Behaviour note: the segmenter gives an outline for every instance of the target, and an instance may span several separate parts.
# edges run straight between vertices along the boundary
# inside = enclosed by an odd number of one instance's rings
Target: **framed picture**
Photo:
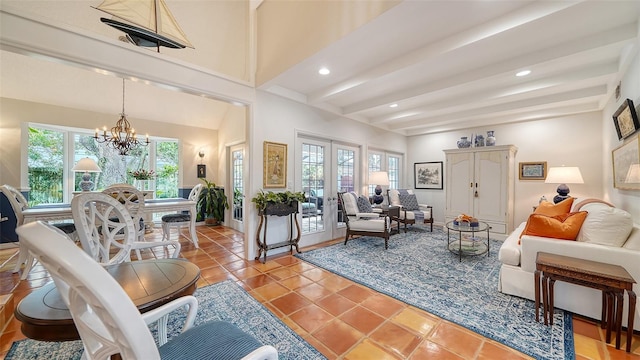
[[[542,162],[519,162],[519,180],[545,180],[547,175],[547,162],[546,161]]]
[[[621,146],[612,151],[612,158],[614,183],[614,187],[619,189],[636,190],[640,190],[640,135],[637,136]]]
[[[640,121],[632,100],[627,98],[624,102],[613,115],[614,124],[616,129],[619,140],[627,138],[636,132],[640,127]]]
[[[437,162],[428,162],[414,163],[414,173],[415,189],[443,189],[443,161]]]
[[[286,188],[287,170],[287,144],[284,144],[265,141],[263,147],[263,188]]]
[[[206,165],[202,164],[198,164],[200,165],[197,165],[197,177],[200,178],[206,178]]]

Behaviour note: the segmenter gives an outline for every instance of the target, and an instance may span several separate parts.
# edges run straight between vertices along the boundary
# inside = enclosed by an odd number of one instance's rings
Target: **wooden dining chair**
[[[194,296],[184,296],[142,314],[116,280],[101,266],[62,235],[44,223],[34,222],[20,227],[16,230],[25,243],[26,249],[38,259],[50,274],[62,299],[70,311],[84,347],[83,359],[108,359],[117,354],[123,359],[223,359],[276,360],[279,355],[273,346],[263,344],[231,323],[223,321],[212,321],[194,326],[198,303]],[[168,320],[170,313],[185,311],[186,315],[180,334],[168,340]],[[157,325],[157,340],[150,331],[149,325]],[[113,208],[120,207],[112,203]],[[128,226],[132,219],[127,219]]]

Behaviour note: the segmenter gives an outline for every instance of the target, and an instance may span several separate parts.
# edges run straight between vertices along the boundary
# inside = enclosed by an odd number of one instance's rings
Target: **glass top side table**
[[[479,222],[477,226],[472,226],[461,224],[457,225],[452,221],[446,223],[447,233],[447,249],[451,252],[459,255],[460,262],[463,256],[470,256],[481,255],[486,253],[489,257],[489,232],[490,226],[485,222]],[[476,234],[486,232],[486,243]],[[456,237],[456,231],[458,236]]]

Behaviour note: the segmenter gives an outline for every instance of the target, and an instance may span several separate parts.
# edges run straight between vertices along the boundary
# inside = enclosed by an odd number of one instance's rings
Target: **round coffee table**
[[[453,253],[459,255],[460,262],[463,256],[470,256],[481,255],[486,253],[489,257],[489,230],[490,226],[484,222],[479,222],[477,226],[464,225],[464,224],[457,225],[452,221],[446,223],[447,233],[447,249]],[[486,231],[486,243],[479,238],[476,233],[480,233]],[[453,239],[451,235],[452,230],[454,232]],[[457,232],[457,237],[455,236],[455,232]]]
[[[154,309],[173,300],[186,295],[192,295],[197,287],[196,283],[200,276],[200,269],[194,264],[184,259],[155,259],[120,263],[105,268],[123,288],[130,297],[141,313]],[[32,339],[43,341],[62,341],[79,340],[80,338],[70,313],[53,282],[52,282],[26,296],[18,305],[14,313],[17,319],[22,322],[21,330],[24,335]]]

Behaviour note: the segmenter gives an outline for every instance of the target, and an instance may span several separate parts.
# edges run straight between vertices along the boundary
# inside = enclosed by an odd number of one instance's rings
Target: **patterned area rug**
[[[243,289],[232,281],[229,280],[198,289],[195,294],[199,302],[199,307],[195,325],[211,320],[225,320],[235,324],[244,331],[254,336],[262,343],[274,346],[278,351],[280,359],[325,359],[325,357],[287,326]],[[83,350],[81,341],[61,342],[44,342],[28,339],[14,343],[6,356],[5,360],[40,359],[81,359]],[[183,315],[169,319],[171,325],[168,329],[178,329]],[[179,331],[175,330],[169,336],[176,335]]]
[[[575,359],[571,314],[555,309],[554,324],[551,328],[535,321],[535,310],[533,301],[500,293],[497,289],[500,264],[497,255],[501,242],[490,240],[490,255],[463,257],[460,263],[458,255],[446,250],[446,233],[438,229],[431,233],[426,229],[415,226],[409,232],[390,236],[388,251],[384,249],[384,240],[380,238],[366,237],[351,240],[345,245],[341,243],[295,255],[299,258],[445,319],[538,359]]]

